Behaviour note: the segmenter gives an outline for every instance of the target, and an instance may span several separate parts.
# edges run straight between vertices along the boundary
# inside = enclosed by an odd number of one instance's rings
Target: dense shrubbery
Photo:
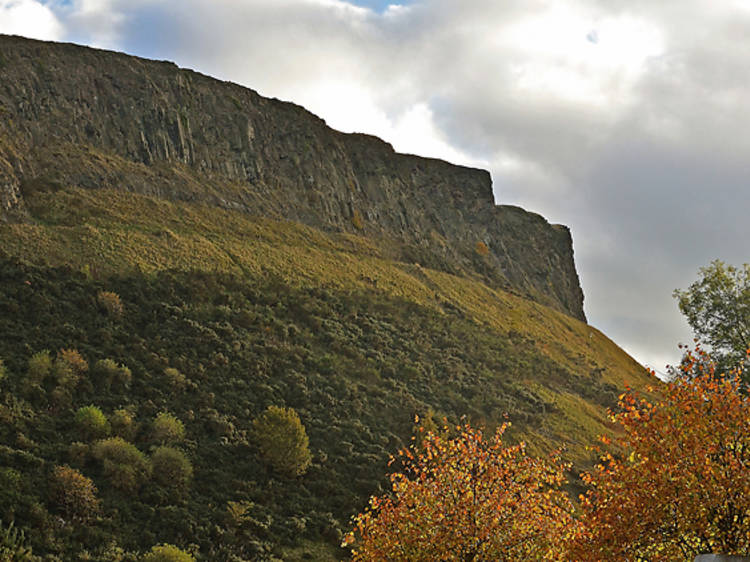
[[[311,462],[311,454],[309,448],[309,440],[304,427],[297,413],[293,409],[270,406],[253,423],[253,434],[263,457],[271,466],[275,470],[282,474],[292,477],[302,475],[308,468]]]
[[[103,284],[67,268],[36,268],[0,259],[0,353],[8,372],[0,387],[0,517],[21,527],[35,552],[76,560],[83,549],[103,558],[114,542],[129,552],[144,552],[155,544],[198,545],[205,559],[284,557],[285,548],[307,540],[328,542],[332,559],[342,554],[335,549],[349,520],[365,503],[368,496],[385,489],[388,454],[403,446],[411,436],[413,414],[435,410],[436,416],[498,424],[507,411],[517,428],[542,435],[559,434],[549,414],[560,407],[543,388],[526,380],[544,381],[558,392],[580,393],[607,405],[617,398],[614,387],[587,373],[571,373],[535,348],[534,342],[517,334],[501,335],[448,308],[441,312],[375,293],[358,294],[312,288],[293,288],[275,279],[253,280],[228,275],[168,272],[149,277],[140,275],[107,279],[106,291],[116,291],[126,311],[116,322],[102,313],[96,300]],[[253,422],[271,405],[297,412],[309,440],[311,461],[303,475],[291,479],[265,461]],[[54,526],[60,506],[51,499],[49,476],[56,466],[71,465],[99,489],[100,515],[71,529]],[[108,417],[112,438],[83,435],[75,412],[93,405]],[[167,485],[159,464],[178,474],[176,481],[191,484],[179,490]],[[226,516],[229,502],[246,506],[235,525]],[[154,432],[160,416],[169,430]],[[156,454],[162,444],[174,451]]]

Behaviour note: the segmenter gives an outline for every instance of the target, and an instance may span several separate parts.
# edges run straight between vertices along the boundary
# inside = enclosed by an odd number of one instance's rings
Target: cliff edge
[[[452,272],[481,277],[487,284],[515,292],[584,320],[583,295],[575,268],[570,232],[565,226],[549,224],[543,217],[516,207],[494,205],[490,175],[485,171],[458,166],[438,160],[395,153],[391,145],[369,135],[340,133],[326,126],[325,122],[297,105],[263,97],[249,89],[160,62],[68,44],[49,43],[0,34],[0,217],[6,220],[24,220],[24,199],[39,191],[69,187],[115,188],[186,201],[199,201],[260,216],[297,221],[326,230],[345,231],[382,241],[393,257]]]

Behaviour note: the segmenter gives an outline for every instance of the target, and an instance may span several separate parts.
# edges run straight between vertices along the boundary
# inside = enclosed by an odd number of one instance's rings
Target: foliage
[[[2,359],[0,359],[0,382],[4,381],[3,380],[7,375],[7,370],[4,363]]]
[[[46,377],[52,372],[53,363],[49,350],[44,350],[34,354],[29,358],[27,366],[27,380],[32,384],[41,385]]]
[[[181,451],[172,447],[162,446],[155,449],[151,456],[151,461],[153,469],[153,476],[154,480],[164,486],[179,489],[186,489],[189,485],[193,475],[193,467],[186,455]]]
[[[147,457],[132,444],[125,441],[119,437],[115,437],[96,442],[92,448],[92,456],[102,463],[104,475],[108,477],[114,487],[127,492],[133,492],[138,490],[142,484],[148,480],[151,474],[152,467]]]
[[[475,245],[475,251],[478,255],[482,256],[486,256],[490,254],[489,249],[486,243],[482,241],[477,241]]]
[[[137,425],[132,414],[126,409],[121,408],[114,411],[110,417],[110,422],[112,433],[116,436],[120,437],[127,441],[132,441],[136,435],[137,429]]]
[[[195,558],[188,553],[171,544],[155,545],[147,554],[142,557],[142,562],[195,562]]]
[[[151,429],[151,436],[154,441],[163,444],[172,444],[181,442],[184,438],[185,434],[184,424],[175,416],[167,412],[160,412],[153,421]]]
[[[67,466],[56,466],[51,476],[51,499],[60,509],[65,516],[80,521],[84,521],[89,519],[99,512],[100,501],[97,497],[97,489],[92,480],[74,469]]]
[[[591,488],[582,499],[584,531],[573,546],[571,558],[580,560],[629,559],[667,560],[690,559],[701,553],[750,554],[750,397],[739,392],[739,370],[720,375],[703,371],[704,360],[688,352],[688,360],[682,368],[690,374],[659,388],[660,396],[657,401],[649,401],[631,390],[620,397],[620,412],[612,417],[623,432],[594,471],[584,474],[584,480]]]
[[[710,265],[699,270],[700,277],[685,290],[675,290],[674,295],[678,300],[679,307],[700,342],[710,346],[715,360],[720,360],[724,368],[730,367],[745,357],[745,352],[750,346],[750,264],[745,264],[741,267],[727,265],[716,259]]]
[[[492,439],[486,440],[482,431],[466,425],[455,428],[456,434],[451,436],[447,424],[441,434],[429,433],[422,442],[400,452],[401,469],[391,475],[392,494],[370,499],[370,508],[355,518],[356,528],[346,536],[345,545],[357,543],[353,555],[354,560],[501,560],[558,559],[563,543],[572,526],[573,506],[560,486],[565,483],[564,472],[568,467],[557,458],[546,460],[528,456],[523,445],[507,446],[501,440],[507,425],[500,426]]]
[[[101,409],[93,405],[89,405],[78,409],[75,416],[75,421],[83,437],[88,440],[97,439],[105,437],[110,434],[110,424]]]
[[[4,562],[33,562],[40,559],[32,554],[32,549],[25,544],[25,536],[23,531],[15,527],[12,521],[6,528],[0,520],[0,559]]]
[[[309,439],[302,423],[297,413],[293,409],[270,406],[253,423],[253,434],[263,457],[276,471],[291,477],[298,476],[304,474],[311,463],[311,454],[309,448]]]
[[[78,350],[72,349],[61,349],[57,355],[56,361],[60,363],[68,365],[78,379],[79,378],[89,371],[89,367],[88,363],[83,357]]]
[[[119,294],[109,291],[100,291],[97,295],[97,301],[102,310],[111,317],[118,319],[123,315],[124,309]]]
[[[97,361],[94,366],[93,371],[97,382],[107,389],[114,384],[126,387],[130,384],[132,377],[131,369],[124,365],[119,365],[116,361],[107,358]]]

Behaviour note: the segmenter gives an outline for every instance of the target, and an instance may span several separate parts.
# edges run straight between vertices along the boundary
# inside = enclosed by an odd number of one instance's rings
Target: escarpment
[[[24,220],[24,200],[39,191],[76,187],[121,189],[186,201],[199,201],[260,216],[297,221],[322,229],[350,232],[382,242],[395,258],[436,268],[480,277],[490,285],[512,290],[584,320],[583,295],[575,268],[570,230],[516,207],[495,206],[489,173],[436,160],[395,153],[390,145],[369,135],[340,133],[326,126],[325,122],[297,105],[263,97],[253,91],[165,63],[72,45],[48,43],[0,35],[0,215],[6,219]]]

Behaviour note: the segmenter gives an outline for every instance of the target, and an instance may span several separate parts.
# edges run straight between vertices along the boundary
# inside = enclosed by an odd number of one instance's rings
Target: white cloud
[[[50,40],[57,40],[61,38],[63,33],[63,28],[52,10],[43,3],[35,0],[0,0],[0,33],[12,35],[19,35],[35,39]]]

